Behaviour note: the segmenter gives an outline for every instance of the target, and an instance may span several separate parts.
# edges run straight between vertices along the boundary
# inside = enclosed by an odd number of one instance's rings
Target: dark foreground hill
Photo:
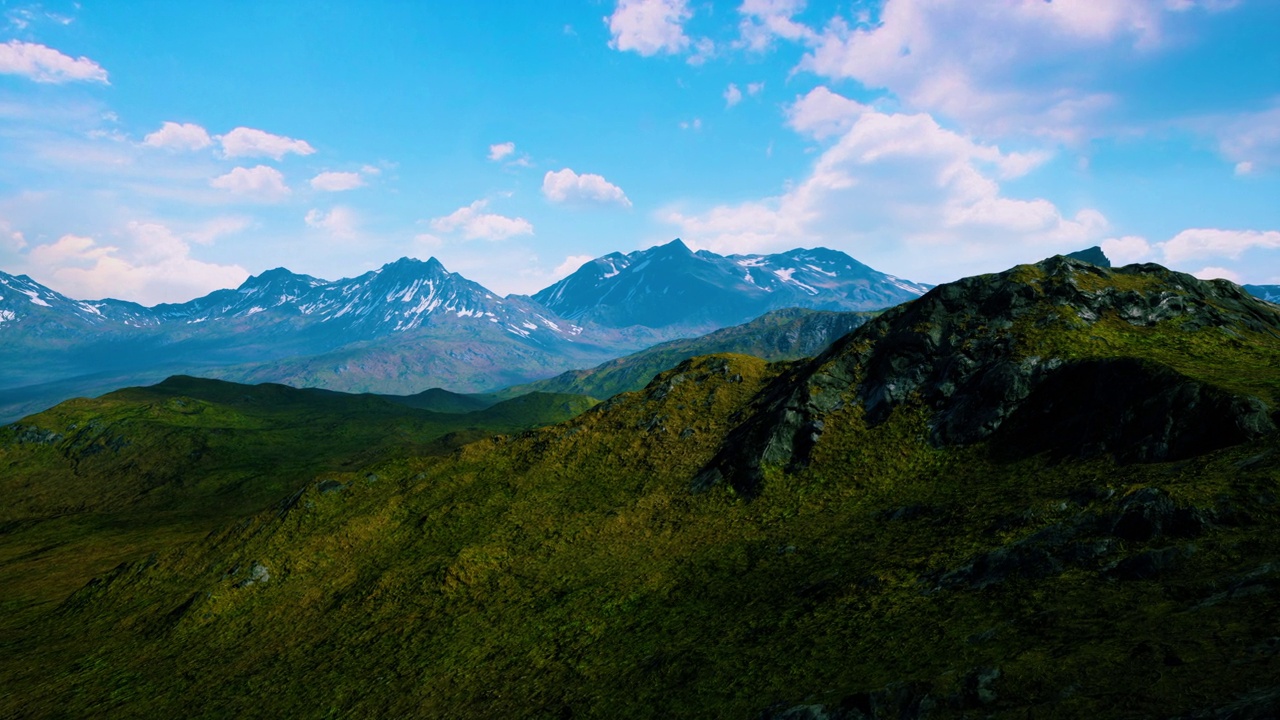
[[[57,602],[31,609],[0,640],[0,716],[701,717],[801,719],[891,717],[1272,717],[1280,710],[1280,465],[1273,412],[1280,397],[1280,311],[1226,282],[1204,282],[1151,265],[1111,270],[1061,257],[1041,263],[947,285],[865,324],[814,359],[771,364],[738,354],[694,358],[561,425],[469,444],[445,458],[391,451],[358,472],[320,472],[300,493],[210,534],[127,560]],[[25,433],[62,432],[35,422]]]

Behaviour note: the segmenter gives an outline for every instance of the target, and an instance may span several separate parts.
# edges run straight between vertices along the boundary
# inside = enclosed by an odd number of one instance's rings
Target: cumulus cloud
[[[514,153],[516,147],[514,142],[506,142],[490,145],[488,157],[491,161],[500,161]]]
[[[938,273],[983,272],[1099,241],[1108,223],[1098,211],[1086,208],[1068,216],[1048,200],[1009,198],[1001,192],[999,180],[1024,175],[1046,158],[1039,156],[1008,152],[944,128],[928,114],[892,114],[840,102],[839,95],[811,95],[792,110],[791,123],[815,135],[838,135],[838,139],[819,156],[808,176],[778,196],[691,213],[678,207],[664,209],[659,218],[678,227],[681,238],[719,252],[776,251],[799,245],[823,244],[848,250],[860,258],[886,263],[885,268],[928,282],[953,278]],[[941,269],[935,259],[942,252],[955,261]]]
[[[564,261],[551,272],[551,277],[552,281],[561,279],[575,272],[587,263],[595,259],[591,256],[587,255],[574,255],[566,257]]]
[[[1149,242],[1145,237],[1133,236],[1106,239],[1100,245],[1115,265],[1146,261],[1157,261],[1170,267],[1184,268],[1190,263],[1198,264],[1207,260],[1226,261],[1240,261],[1248,252],[1260,250],[1266,251],[1280,248],[1280,231],[1232,230],[1212,228],[1189,228],[1162,242]],[[1203,279],[1222,278],[1242,283],[1243,272],[1250,268],[1229,269],[1219,264],[1204,267],[1192,274]]]
[[[870,108],[863,104],[834,93],[824,86],[819,86],[795,101],[787,110],[788,125],[802,134],[808,135],[816,139],[821,139],[842,134],[850,129],[859,116]]]
[[[1152,246],[1145,238],[1138,236],[1125,236],[1123,237],[1105,239],[1100,245],[1105,255],[1117,266],[1122,266],[1147,260],[1152,252]]]
[[[984,134],[1033,133],[1068,141],[1085,137],[1114,99],[1090,88],[1107,63],[1082,65],[1074,59],[1110,53],[1119,63],[1136,53],[1146,53],[1164,44],[1162,21],[1168,9],[1153,1],[1099,2],[1092,0],[1013,0],[1007,3],[959,3],[948,0],[894,0],[885,5],[878,23],[853,25],[837,17],[809,42],[811,49],[799,67],[826,77],[855,79],[866,87],[885,88],[913,108],[937,113]]]
[[[211,186],[239,195],[246,195],[265,201],[273,201],[281,199],[291,193],[285,182],[283,176],[278,170],[264,165],[259,165],[251,168],[237,167],[229,172],[210,181]]]
[[[652,56],[659,53],[676,54],[688,49],[692,42],[684,31],[684,25],[693,14],[687,7],[687,0],[618,0],[615,10],[606,20],[612,37],[609,47],[622,51],[634,51],[643,56]]]
[[[559,171],[550,171],[545,174],[542,186],[542,192],[550,201],[558,203],[570,203],[615,204],[630,208],[631,203],[621,188],[609,182],[603,176],[588,173],[579,175],[571,169],[565,168]]]
[[[805,0],[744,0],[737,10],[742,17],[739,25],[740,37],[737,45],[755,52],[762,52],[770,48],[775,37],[791,41],[811,41],[817,38],[817,33],[805,25],[794,20],[795,16],[803,10],[806,4]]]
[[[360,173],[352,172],[322,172],[311,179],[310,184],[312,188],[328,192],[337,192],[350,190],[362,187],[365,183]]]
[[[534,231],[532,224],[520,217],[513,218],[485,212],[489,201],[481,199],[459,209],[448,215],[431,220],[430,225],[433,230],[440,233],[460,233],[467,239],[502,240],[519,235],[532,235]]]
[[[101,245],[91,237],[67,234],[54,242],[31,248],[27,258],[33,274],[79,298],[112,297],[136,301],[148,305],[164,302],[183,302],[221,288],[236,287],[250,275],[243,267],[205,262],[191,257],[189,243],[162,224],[145,222],[129,222],[120,237],[128,246]]]
[[[165,121],[160,129],[145,136],[143,144],[148,146],[173,150],[198,150],[212,145],[213,141],[205,129],[199,125],[191,123],[178,123]]]
[[[1254,249],[1280,249],[1280,231],[1230,230],[1207,228],[1194,228],[1182,231],[1169,240],[1161,244],[1161,249],[1166,260],[1175,263],[1204,258],[1222,258],[1239,259],[1246,251]]]
[[[1196,277],[1203,280],[1224,279],[1239,284],[1243,282],[1239,274],[1226,268],[1208,266],[1190,274]]]
[[[315,149],[305,141],[272,134],[261,130],[244,127],[238,127],[218,138],[226,157],[270,157],[278,161],[282,159],[285,154],[292,153],[305,156],[315,153]]]
[[[308,212],[304,219],[308,226],[325,231],[338,239],[351,239],[358,236],[358,219],[355,212],[351,209],[343,206],[336,206],[326,213],[318,209],[313,209]]]
[[[743,94],[736,84],[730,83],[723,94],[727,107],[732,107],[737,104],[742,100]]]
[[[95,82],[109,85],[107,72],[100,65],[86,57],[74,58],[41,44],[11,40],[4,44],[0,44],[0,74],[7,74],[24,76],[36,82],[57,84],[76,81]]]

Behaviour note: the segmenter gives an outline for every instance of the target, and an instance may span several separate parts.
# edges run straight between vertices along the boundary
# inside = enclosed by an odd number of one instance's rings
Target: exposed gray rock
[[[1014,542],[975,555],[961,565],[921,577],[927,592],[962,589],[979,590],[1004,583],[1014,578],[1037,579],[1059,574],[1069,567],[1097,570],[1123,580],[1153,579],[1173,569],[1196,549],[1193,545],[1185,544],[1145,550],[1113,560],[1129,546],[1153,541],[1185,539],[1199,535],[1210,523],[1209,513],[1194,507],[1178,507],[1164,490],[1156,488],[1144,488],[1121,499],[1111,507],[1083,513],[1072,519],[1050,525]]]
[[[1061,358],[1023,356],[1018,337],[1029,330],[1082,331],[1109,315],[1141,328],[1176,319],[1187,332],[1207,327],[1240,328],[1280,337],[1280,309],[1251,297],[1239,287],[1224,281],[1204,281],[1151,264],[1112,269],[1060,256],[995,275],[972,277],[935,288],[919,299],[894,308],[834,343],[826,352],[778,377],[756,397],[752,419],[734,429],[723,449],[693,481],[695,491],[725,481],[748,496],[756,492],[764,466],[803,467],[822,432],[823,417],[852,403],[861,407],[869,424],[882,423],[900,405],[919,404],[931,411],[929,438],[936,445],[966,444],[989,439],[1037,393],[1020,422],[1025,434],[1044,433],[1042,415],[1093,412],[1071,389],[1093,380],[1136,381],[1144,392],[1132,391],[1109,400],[1100,429],[1085,428],[1046,449],[1065,454],[1121,453],[1123,461],[1152,461],[1186,456],[1276,431],[1274,422],[1263,403],[1199,383],[1155,363],[1118,364],[1102,360],[1068,365]],[[1047,390],[1036,392],[1052,378]]]
[[[235,584],[235,588],[243,588],[258,584],[264,584],[271,579],[270,573],[266,567],[259,562],[255,561],[250,565],[247,578]]]
[[[53,431],[40,428],[36,426],[15,424],[8,427],[12,435],[12,441],[18,444],[47,445],[53,445],[63,440],[64,436]]]
[[[1148,550],[1121,560],[1105,569],[1106,573],[1123,580],[1155,580],[1180,564],[1181,560],[1195,552],[1195,545],[1187,545],[1182,547],[1170,547]]]

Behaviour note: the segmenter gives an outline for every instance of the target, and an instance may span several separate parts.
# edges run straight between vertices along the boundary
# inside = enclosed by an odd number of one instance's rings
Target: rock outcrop
[[[766,466],[803,467],[824,429],[826,415],[852,404],[860,406],[867,424],[882,424],[899,406],[920,405],[930,412],[929,440],[936,445],[970,444],[990,438],[1017,414],[1009,434],[1028,443],[1029,451],[1077,455],[1116,454],[1121,461],[1157,461],[1186,456],[1238,443],[1276,430],[1265,403],[1193,380],[1156,362],[1069,359],[1055,354],[1055,339],[1088,335],[1102,319],[1142,329],[1176,321],[1179,332],[1218,327],[1229,335],[1250,332],[1280,338],[1280,311],[1225,280],[1205,281],[1152,264],[1113,269],[1059,256],[1031,265],[938,286],[918,300],[892,309],[833,344],[825,353],[781,376],[759,396],[752,419],[735,430],[721,453],[694,479],[695,490],[728,481],[740,492],[753,493]]]

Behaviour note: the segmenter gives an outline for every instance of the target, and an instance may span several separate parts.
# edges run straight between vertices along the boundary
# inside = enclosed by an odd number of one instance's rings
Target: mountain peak
[[[1097,246],[1093,246],[1079,251],[1068,253],[1063,256],[1070,258],[1090,263],[1104,268],[1108,268],[1112,267],[1110,260],[1105,254],[1101,247]]]
[[[424,266],[442,266],[440,262],[433,256],[426,261],[407,256],[402,256],[401,258],[383,265],[379,270],[414,268]]]
[[[720,255],[703,249],[694,254],[679,237],[665,244],[634,252],[624,257],[608,256],[586,264],[572,275],[533,295],[534,299],[565,318],[586,320],[610,327],[684,328],[686,332],[703,332],[747,321],[769,311],[791,306],[827,310],[877,310],[919,297],[929,288],[880,273],[835,250],[797,250],[774,255]]]
[[[651,248],[649,252],[660,255],[683,256],[691,256],[694,254],[684,242],[679,237],[667,243]]]
[[[313,279],[293,272],[283,267],[277,267],[249,277],[239,287],[240,290],[251,289],[302,278]]]

